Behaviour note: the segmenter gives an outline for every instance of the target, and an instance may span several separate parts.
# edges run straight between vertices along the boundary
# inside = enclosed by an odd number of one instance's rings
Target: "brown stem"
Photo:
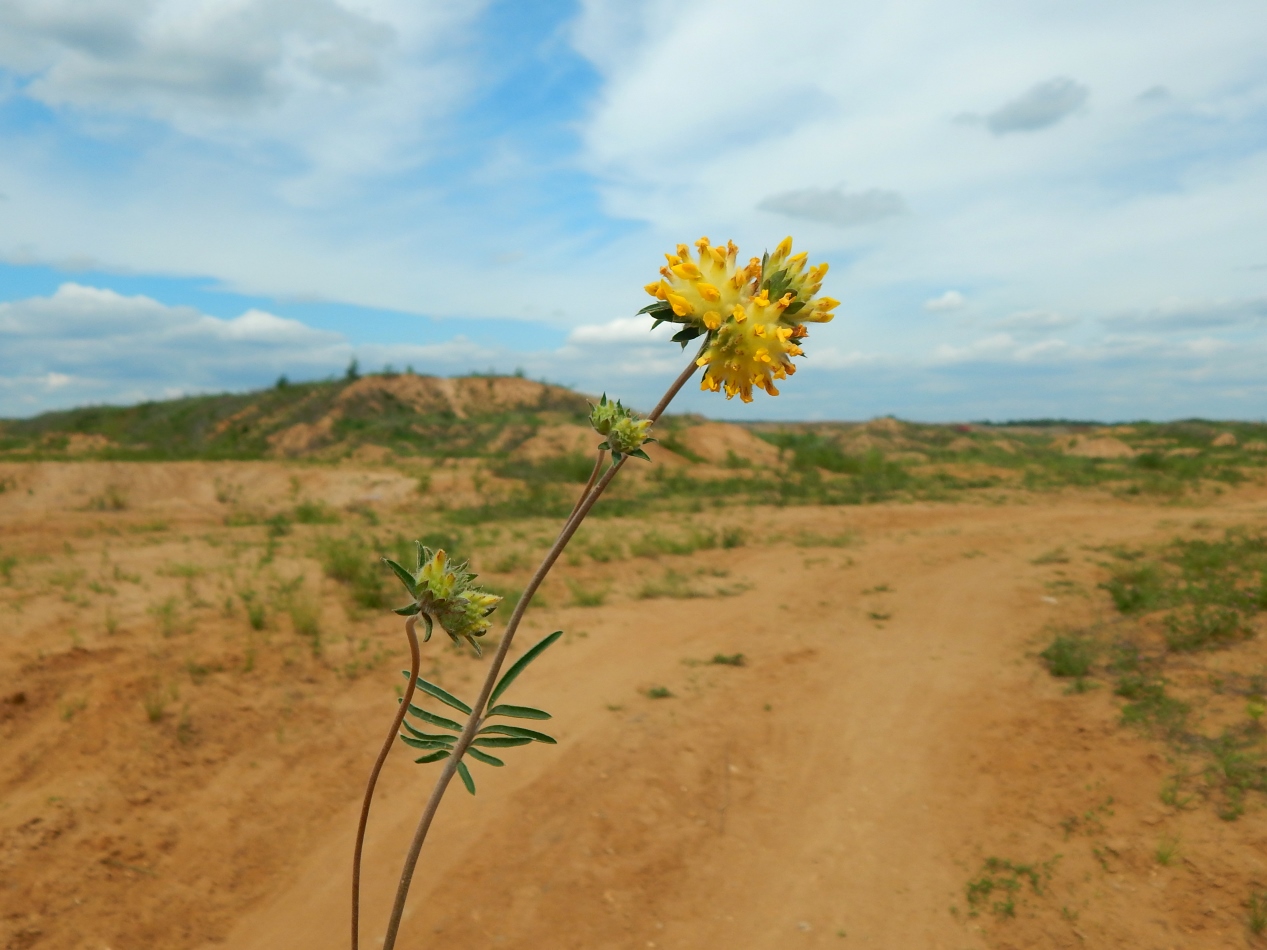
[[[417,861],[434,816],[461,759],[483,722],[482,714],[496,683],[513,638],[530,601],[588,513],[628,459],[625,455],[619,461],[611,465],[599,480],[589,488],[566,521],[556,540],[529,581],[513,611],[468,720],[441,772],[421,816],[404,863],[382,950],[394,950],[401,919]],[[648,418],[656,421],[697,368],[695,357],[669,388]],[[601,466],[601,455],[595,473]]]
[[[358,950],[359,944],[360,877],[363,846],[371,803],[377,782],[383,766],[392,748],[412,698],[420,668],[420,651],[415,629],[418,616],[411,616],[406,620],[405,629],[409,643],[411,658],[411,675],[398,710],[384,744],[371,771],[364,795],[355,843],[352,870],[351,949]],[[428,627],[432,624],[427,617]]]

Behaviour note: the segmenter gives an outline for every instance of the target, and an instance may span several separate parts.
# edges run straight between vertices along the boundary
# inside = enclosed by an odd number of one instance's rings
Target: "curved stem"
[[[411,658],[411,675],[389,733],[370,773],[363,800],[355,843],[352,869],[351,950],[358,950],[359,944],[360,877],[363,846],[371,803],[377,782],[383,766],[391,750],[413,695],[420,668],[420,650],[415,630],[417,619],[417,614],[406,619],[405,630],[409,643]],[[431,626],[430,618],[423,615],[429,630]]]
[[[539,566],[530,579],[512,613],[469,718],[441,772],[421,816],[404,863],[382,950],[394,950],[403,911],[421,849],[439,805],[462,757],[474,738],[520,622],[532,598],[584,519],[629,457],[624,455],[619,461],[612,464],[596,483],[592,474],[588,491],[584,493]],[[669,388],[648,418],[657,420],[698,367],[693,357],[690,363]],[[601,454],[594,473],[601,469]]]

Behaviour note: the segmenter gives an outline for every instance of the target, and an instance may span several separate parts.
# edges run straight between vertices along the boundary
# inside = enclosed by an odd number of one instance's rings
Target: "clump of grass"
[[[91,498],[88,504],[89,510],[102,511],[122,511],[128,509],[128,500],[120,487],[116,485],[107,485],[101,494]]]
[[[377,557],[366,542],[357,535],[342,538],[327,536],[318,540],[316,552],[326,576],[348,586],[353,602],[358,606],[368,609],[380,609],[386,605],[383,569]]]
[[[288,611],[294,632],[302,638],[308,641],[313,657],[319,657],[322,652],[322,636],[320,627],[319,614],[315,604],[304,598],[299,598],[291,603]]]
[[[253,590],[244,590],[238,594],[246,611],[248,622],[252,630],[259,631],[264,629],[267,625],[267,613],[266,606],[262,598]]]
[[[683,536],[673,537],[663,535],[655,531],[648,531],[630,543],[630,551],[633,556],[655,558],[661,555],[688,555],[700,550],[708,550],[717,547],[718,540],[716,533],[708,529],[695,528]]]
[[[715,665],[721,665],[737,667],[741,667],[746,665],[745,655],[743,653],[727,654],[716,653],[709,662]]]
[[[169,597],[163,601],[150,607],[149,612],[156,620],[161,635],[166,638],[186,632],[186,625],[181,615],[177,597]]]
[[[1255,936],[1260,936],[1267,931],[1267,891],[1253,891],[1246,903],[1248,910],[1247,924],[1250,930]]]
[[[170,691],[163,689],[161,685],[157,685],[143,695],[142,702],[149,722],[156,723],[162,720],[165,714],[167,706],[172,697]]]
[[[599,563],[605,563],[621,559],[624,554],[624,548],[620,541],[614,538],[606,538],[591,541],[584,545],[583,552],[592,560]]]
[[[1070,558],[1065,552],[1063,547],[1058,547],[1042,554],[1032,560],[1031,564],[1037,565],[1060,564],[1070,563]]]
[[[1174,861],[1178,853],[1179,837],[1171,835],[1163,835],[1156,847],[1154,855],[1157,862],[1163,866],[1170,866]]]
[[[1063,678],[1082,678],[1089,675],[1096,657],[1096,645],[1090,638],[1070,635],[1059,635],[1052,642],[1039,656],[1045,663],[1052,676]]]
[[[654,686],[646,690],[645,695],[650,699],[656,699],[671,698],[675,695],[665,686]]]
[[[11,585],[13,582],[13,571],[19,562],[18,558],[13,555],[2,555],[0,558],[0,576],[6,585]]]
[[[572,596],[571,605],[581,607],[590,607],[601,606],[605,603],[610,589],[605,586],[588,588],[578,582],[568,580],[568,586]]]
[[[326,524],[336,524],[339,520],[338,514],[322,502],[318,501],[305,500],[297,504],[292,511],[292,517],[295,523],[307,525]]]
[[[741,528],[735,527],[727,527],[722,530],[720,541],[722,548],[728,550],[746,545],[746,534]]]
[[[1173,612],[1165,618],[1165,637],[1168,648],[1177,652],[1190,652],[1228,644],[1252,635],[1252,630],[1247,627],[1240,612],[1233,608],[1196,604],[1189,608]]]
[[[659,580],[647,579],[638,590],[635,595],[640,599],[649,599],[666,598],[687,599],[708,596],[692,586],[687,577],[671,569],[667,569]]]

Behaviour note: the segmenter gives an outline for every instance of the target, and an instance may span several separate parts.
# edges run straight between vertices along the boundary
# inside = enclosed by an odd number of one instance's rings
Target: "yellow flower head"
[[[760,274],[760,262],[755,258],[742,266],[737,265],[738,247],[731,241],[724,247],[713,247],[706,236],[696,242],[697,258],[693,256],[690,248],[683,244],[677,246],[676,253],[666,255],[667,263],[660,271],[661,279],[645,286],[646,291],[663,303],[659,309],[670,314],[665,319],[707,329],[716,329],[734,306],[740,303]]]
[[[809,334],[804,324],[830,322],[839,303],[830,297],[816,297],[828,268],[825,263],[806,268],[807,253],[792,254],[792,240],[789,236],[761,260],[754,258],[744,267],[736,267],[737,247],[729,242],[725,249],[712,247],[706,237],[697,242],[698,262],[682,244],[661,271],[662,279],[645,287],[658,301],[643,310],[660,322],[667,321],[686,325],[673,339],[684,344],[698,335],[708,334],[707,347],[697,362],[706,368],[700,388],[751,401],[753,386],[778,396],[774,383],[796,372],[792,357],[804,355],[799,343]]]
[[[403,615],[423,614],[439,623],[455,643],[465,638],[479,655],[481,649],[475,638],[484,635],[491,627],[490,616],[504,598],[481,590],[473,585],[476,575],[468,571],[466,562],[454,563],[443,550],[433,551],[417,542],[417,569],[411,573],[391,559],[383,559],[407,588],[413,599],[412,603],[395,611]]]

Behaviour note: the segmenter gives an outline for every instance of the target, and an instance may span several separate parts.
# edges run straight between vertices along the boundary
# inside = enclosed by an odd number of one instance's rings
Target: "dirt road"
[[[615,585],[605,606],[535,609],[517,652],[556,627],[568,632],[508,697],[552,710],[559,746],[507,750],[505,770],[474,766],[479,796],[451,790],[419,867],[400,946],[411,948],[787,948],[1227,947],[1251,944],[1244,901],[1267,882],[1267,822],[1257,801],[1237,823],[1161,805],[1165,749],[1119,724],[1119,704],[1107,689],[1072,697],[1034,658],[1056,628],[1109,620],[1094,548],[1161,541],[1182,531],[1267,523],[1267,495],[1248,488],[1198,509],[1074,494],[1013,498],[1008,504],[901,505],[824,509],[739,509],[751,539],[742,548],[565,568],[571,578]],[[234,678],[245,642],[240,620],[206,621],[201,648],[226,658],[157,721],[146,722],[138,698],[146,652],[177,665],[186,657],[136,620],[132,635],[85,630],[73,646],[49,633],[64,607],[50,595],[30,595],[4,638],[3,798],[0,802],[0,932],[7,948],[231,947],[235,950],[321,950],[346,946],[348,862],[360,784],[390,716],[402,651],[390,620],[362,619],[393,657],[353,679],[330,674],[274,634],[277,658]],[[398,865],[436,766],[415,766],[402,746],[389,763],[370,825],[363,945],[380,938]],[[634,577],[655,577],[668,564],[708,597],[626,597]],[[480,666],[432,642],[446,688],[473,694]],[[192,548],[198,514],[185,535],[137,548],[136,558]],[[76,559],[89,563],[103,544],[124,544],[104,532],[76,543]],[[190,741],[183,745],[174,709],[192,695]],[[1153,854],[1165,838],[1179,840],[1181,859],[1164,865]],[[1031,562],[1057,546],[1074,555],[1056,568]],[[990,878],[994,892],[970,905],[968,885]],[[710,662],[717,655],[743,654],[742,666]],[[125,725],[87,727],[91,714]],[[86,709],[66,715],[81,687]]]

